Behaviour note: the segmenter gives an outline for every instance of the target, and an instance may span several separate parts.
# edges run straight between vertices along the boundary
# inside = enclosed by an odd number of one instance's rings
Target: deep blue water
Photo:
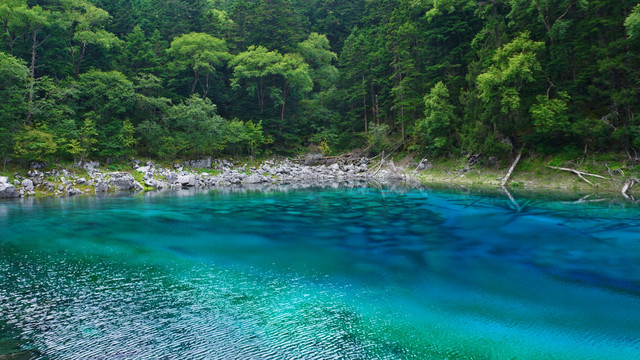
[[[439,192],[429,190],[321,189],[303,191],[170,193],[163,195],[88,197],[0,202],[0,359],[622,359],[640,359],[640,207],[627,203],[611,201],[577,203],[563,199],[519,198],[516,206],[505,196]]]

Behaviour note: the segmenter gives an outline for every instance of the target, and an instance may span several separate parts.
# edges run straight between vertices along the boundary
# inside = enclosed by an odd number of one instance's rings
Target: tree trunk
[[[259,78],[257,93],[258,97],[258,102],[260,110],[260,114],[264,113],[263,112],[264,106],[264,98],[263,79],[261,78]]]
[[[362,76],[363,94],[364,118],[364,123],[365,133],[368,133],[368,125],[367,112],[366,91],[365,76],[363,72]]]
[[[30,68],[30,73],[31,81],[29,86],[28,101],[28,111],[27,118],[25,122],[26,125],[31,125],[33,117],[34,100],[35,84],[35,67],[37,56],[36,55],[38,45],[37,40],[37,36],[39,31],[38,28],[34,28],[32,35],[31,59]]]
[[[284,122],[284,116],[286,100],[287,92],[288,85],[286,83],[283,90],[283,95],[281,113],[281,121]]]
[[[82,44],[82,46],[81,51],[79,56],[78,61],[75,68],[75,77],[79,76],[79,74],[81,69],[81,65],[86,49],[87,44],[86,42]]]
[[[7,47],[9,51],[9,55],[13,55],[13,38],[8,26],[9,24],[8,18],[4,23],[4,28],[7,38]]]
[[[198,80],[199,73],[197,69],[194,69],[194,79],[192,84],[191,91],[190,95],[193,95],[195,92],[195,90]]]

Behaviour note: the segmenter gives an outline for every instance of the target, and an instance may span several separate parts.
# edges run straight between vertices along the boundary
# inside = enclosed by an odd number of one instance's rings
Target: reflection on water
[[[519,199],[516,207],[506,196],[486,196],[413,190],[334,189],[279,192],[203,193],[170,193],[159,196],[87,198],[0,203],[0,359],[170,359],[640,359],[640,208],[610,202],[578,203],[545,199]]]

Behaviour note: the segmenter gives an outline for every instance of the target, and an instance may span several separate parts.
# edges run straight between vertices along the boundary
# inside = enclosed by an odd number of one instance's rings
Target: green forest
[[[307,151],[334,153],[359,148],[372,153],[399,148],[434,158],[478,154],[505,160],[521,149],[542,154],[597,152],[635,152],[640,149],[640,6],[636,0],[242,0],[0,0],[0,158],[14,162],[113,159],[137,156],[168,160],[203,156],[290,155]]]

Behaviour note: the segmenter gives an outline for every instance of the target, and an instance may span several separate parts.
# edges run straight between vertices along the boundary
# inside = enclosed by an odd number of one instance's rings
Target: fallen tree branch
[[[398,178],[405,179],[405,177],[403,173],[399,172],[394,163],[393,158],[389,161],[389,165],[391,169],[398,177]]]
[[[521,158],[524,147],[524,145],[520,150],[516,158],[505,177],[503,179],[501,183],[501,187],[505,187],[516,166]]]
[[[633,199],[628,193],[628,192],[636,183],[640,183],[640,180],[639,180],[635,178],[631,178],[626,180],[624,185],[621,191],[623,195],[626,199]]]
[[[590,176],[598,178],[607,180],[608,179],[600,175],[588,173],[588,172],[576,170],[575,169],[560,167],[550,166],[546,166],[552,169],[570,172],[575,174],[580,178],[589,184],[593,186],[597,186],[591,182],[584,177],[585,176]]]

